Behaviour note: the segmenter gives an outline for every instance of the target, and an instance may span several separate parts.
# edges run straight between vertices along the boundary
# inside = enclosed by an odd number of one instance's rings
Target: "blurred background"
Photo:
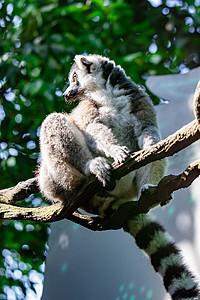
[[[14,185],[18,182],[33,177],[39,158],[39,147],[38,140],[40,125],[45,116],[53,111],[69,111],[74,107],[65,104],[62,95],[66,85],[65,79],[71,66],[75,54],[88,53],[95,53],[107,56],[113,59],[125,69],[127,74],[136,82],[144,86],[146,81],[151,75],[176,74],[190,74],[190,70],[199,66],[200,16],[200,0],[170,0],[166,1],[158,0],[123,1],[101,0],[74,1],[70,0],[28,0],[8,1],[0,0],[0,121],[1,125],[0,138],[0,172],[1,176],[0,189]],[[40,299],[42,294],[45,268],[45,261],[48,251],[48,239],[51,229],[48,224],[43,224],[31,222],[0,220],[0,299]],[[125,284],[119,280],[118,287],[115,294],[117,299],[139,299],[151,298],[155,300],[160,300],[159,296],[154,296],[154,290],[148,281],[148,287],[141,283],[140,288],[141,298],[133,293],[129,296],[125,291]],[[183,221],[191,225],[186,237],[191,240],[191,232],[194,227],[192,211],[189,219],[183,211],[177,222],[175,203],[168,207],[168,223],[172,225],[171,234],[178,225],[180,229]],[[69,227],[67,238],[63,235],[64,246],[69,244],[70,238],[78,240],[86,233],[85,229],[81,229],[71,223],[67,223]],[[36,206],[46,205],[38,193],[21,202],[21,205]],[[161,98],[167,98],[165,92],[160,94],[151,89],[154,103],[158,104]],[[71,253],[74,260],[79,256],[72,250],[81,247],[81,243],[72,248]],[[190,207],[195,204],[194,192],[190,198]],[[68,264],[62,263],[62,269],[63,275],[67,270]],[[130,280],[126,288],[133,289],[134,283]],[[186,107],[185,113],[191,120],[193,117]],[[169,113],[166,118],[165,128],[168,127]],[[51,251],[56,249],[57,245],[52,249],[50,245],[49,257],[51,257]],[[174,88],[174,94],[179,94],[180,89]],[[89,299],[89,292],[85,294],[84,299]],[[180,108],[184,109],[184,105],[179,100]],[[170,116],[178,110],[171,110]],[[181,241],[180,231],[176,232]],[[55,269],[50,269],[46,277]],[[75,236],[77,232],[81,232],[79,237]],[[183,77],[187,79],[190,84],[190,77]],[[186,123],[186,117],[181,119]],[[165,82],[164,76],[160,81]],[[174,123],[178,119],[174,116]],[[72,298],[65,296],[67,300]],[[113,295],[109,299],[115,299]],[[100,261],[104,260],[103,255]],[[76,282],[73,288],[77,286]]]

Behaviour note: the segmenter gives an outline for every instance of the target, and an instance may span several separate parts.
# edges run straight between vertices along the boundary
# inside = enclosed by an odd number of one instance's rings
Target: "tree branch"
[[[0,190],[0,203],[11,204],[12,204],[18,201],[22,200],[26,198],[32,194],[37,193],[39,192],[39,188],[37,184],[37,180],[36,178],[32,178],[25,181],[19,182],[16,186],[12,187],[2,190]]]
[[[56,204],[47,207],[31,208],[24,207],[13,205],[12,204],[29,196],[30,194],[40,192],[37,183],[37,178],[32,178],[19,183],[14,187],[6,189],[0,191],[0,214],[0,218],[7,219],[32,220],[42,222],[52,222],[66,218],[71,220],[93,230],[102,230],[102,222],[100,225],[98,218],[90,218],[84,215],[79,214],[76,210],[98,192],[99,192],[103,189],[100,182],[96,179],[88,180],[82,187],[76,197],[65,203],[60,205]],[[183,149],[187,147],[200,138],[200,132],[198,123],[200,114],[200,82],[197,86],[194,97],[195,115],[197,119],[193,121],[165,139],[154,145],[149,150],[143,150],[132,153],[128,159],[122,164],[113,164],[112,176],[114,180],[117,180],[131,172],[147,164],[160,159],[171,156]],[[184,172],[177,176],[171,175],[163,178],[158,185],[158,187],[153,190],[150,189],[152,195],[148,195],[148,202],[144,193],[138,202],[132,202],[131,206],[134,206],[135,213],[147,212],[151,207],[159,204],[163,204],[170,198],[170,194],[174,191],[174,187],[177,189],[184,187],[186,183],[190,185],[193,180],[199,175],[199,162],[196,162],[188,167]],[[162,198],[160,196],[162,190]]]
[[[53,205],[35,208],[31,208],[12,205],[1,203],[0,206],[0,218],[3,219],[24,220],[30,220],[43,223],[48,222],[53,222],[62,219],[61,214],[63,207],[62,205],[55,204]]]
[[[137,215],[143,213],[148,213],[150,209],[160,204],[161,206],[165,205],[167,200],[171,199],[171,194],[175,191],[183,188],[187,188],[200,174],[200,160],[194,162],[183,172],[178,175],[169,175],[164,177],[160,181],[157,186],[151,187],[147,190],[144,191],[138,201],[133,201],[127,202],[121,205],[112,217],[107,219],[102,219],[98,217],[92,217],[85,215],[83,215],[77,212],[71,216],[67,218],[85,227],[94,231],[99,231],[111,229],[119,229],[125,226],[127,219],[132,218]]]

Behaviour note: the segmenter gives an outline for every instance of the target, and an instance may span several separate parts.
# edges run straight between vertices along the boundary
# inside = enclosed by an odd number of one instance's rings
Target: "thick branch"
[[[128,158],[126,162],[120,165],[113,165],[114,169],[112,174],[114,179],[118,179],[134,170],[139,168],[149,163],[172,155],[185,148],[200,138],[197,122],[193,121],[176,132],[164,140],[154,145],[149,150],[142,150],[134,153]],[[102,189],[102,185],[96,179],[85,183],[78,195],[73,200],[72,204],[67,203],[63,206],[53,205],[49,207],[45,207],[46,211],[42,208],[25,208],[17,206],[7,205],[0,205],[0,218],[7,219],[26,219],[43,222],[53,222],[69,216],[86,201]],[[0,191],[0,202],[10,204],[28,197],[30,194],[39,192],[36,178],[33,178],[19,183],[14,187],[6,189]]]
[[[192,121],[192,122],[182,128],[170,136],[156,144],[149,148],[151,149],[138,151],[130,155],[130,157],[122,164],[113,164],[113,178],[118,179],[134,170],[139,168],[151,162],[173,155],[179,151],[187,147],[191,144],[199,139],[200,135],[196,121]],[[39,189],[36,178],[32,178],[25,181],[19,182],[16,186],[6,189],[0,191],[0,203],[11,204],[24,199],[34,193],[38,193]],[[93,189],[97,193],[96,187],[99,191],[101,188],[101,184],[96,180],[94,180],[89,183],[87,182],[79,193],[78,199],[86,189],[87,190],[86,194],[91,194]]]
[[[89,216],[83,215],[77,213],[69,219],[85,227],[94,231],[99,231],[111,229],[119,229],[126,226],[127,220],[132,218],[137,215],[141,213],[148,213],[151,208],[160,205],[165,205],[168,200],[171,199],[171,194],[175,191],[183,188],[187,188],[200,174],[200,160],[193,163],[182,173],[178,175],[170,175],[166,176],[160,181],[156,187],[152,187],[149,189],[143,192],[139,200],[137,201],[126,202],[125,204],[121,205],[112,218],[106,219],[101,219],[97,217],[93,218]]]
[[[87,181],[78,194],[71,202],[67,202],[63,205],[53,205],[49,207],[31,208],[27,208],[5,204],[6,202],[10,204],[26,198],[31,194],[39,191],[36,178],[33,178],[18,184],[14,187],[0,191],[0,202],[5,203],[0,206],[0,217],[4,219],[6,218],[13,219],[26,219],[43,222],[52,222],[67,217],[69,218],[82,204],[97,193],[101,191],[102,187],[100,183],[96,178],[91,181]],[[143,150],[133,153],[122,165],[113,164],[113,170],[112,174],[114,179],[119,179],[132,171],[141,167],[151,162],[170,156],[187,147],[200,138],[199,126],[197,121],[193,121],[176,132],[164,140],[154,145],[149,150]],[[200,95],[200,83],[199,83],[196,90],[194,99],[195,101],[195,115],[199,121]]]
[[[124,163],[122,167],[119,168],[119,165],[113,165],[116,170],[114,174],[115,178],[117,179],[127,174],[131,171],[139,168],[151,162],[165,158],[171,156],[187,147],[196,141],[200,138],[200,133],[197,122],[195,120],[184,126],[173,134],[153,146],[147,150],[143,150],[133,153],[128,160]]]

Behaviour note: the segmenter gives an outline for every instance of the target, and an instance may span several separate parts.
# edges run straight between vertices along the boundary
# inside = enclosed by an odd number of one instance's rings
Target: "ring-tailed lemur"
[[[160,140],[160,136],[157,124],[155,111],[150,99],[143,89],[131,81],[122,68],[107,58],[97,55],[77,55],[69,75],[70,84],[64,93],[64,98],[68,101],[81,100],[77,107],[69,114],[65,113],[51,113],[42,124],[40,133],[41,161],[38,177],[41,191],[46,198],[55,203],[62,201],[67,201],[77,192],[87,176],[94,174],[105,187],[110,178],[110,161],[121,162],[128,156],[129,151],[133,152],[142,149],[146,149]],[[180,253],[164,229],[149,216],[141,214],[127,221],[126,229],[135,239],[138,246],[148,255],[155,270],[162,276],[166,290],[170,293],[172,299],[200,299],[198,287],[188,269],[183,263]],[[164,161],[156,161],[129,174],[119,180],[114,189],[110,191],[106,190],[104,195],[95,195],[83,208],[88,212],[97,214],[103,217],[114,211],[123,203],[135,199],[147,184],[157,184],[164,173],[165,165]]]

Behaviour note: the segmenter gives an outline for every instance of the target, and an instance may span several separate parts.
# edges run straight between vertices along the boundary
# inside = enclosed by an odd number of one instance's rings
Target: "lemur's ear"
[[[80,62],[81,60],[81,62],[87,69],[88,73],[91,73],[91,67],[93,64],[94,63],[90,61],[85,57],[81,57]]]

